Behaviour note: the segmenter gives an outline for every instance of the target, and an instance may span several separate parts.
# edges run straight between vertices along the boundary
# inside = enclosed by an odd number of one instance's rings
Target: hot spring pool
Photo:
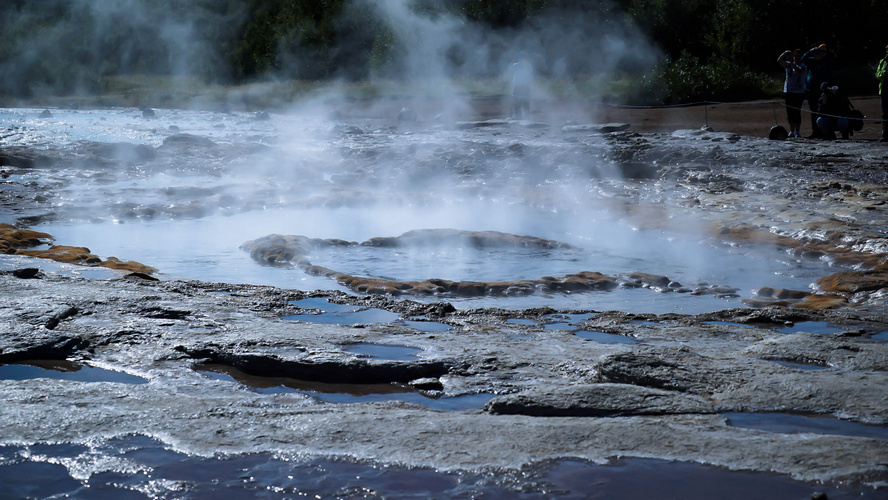
[[[635,272],[663,275],[691,290],[719,284],[738,289],[735,297],[621,288],[605,292],[535,294],[521,297],[407,297],[425,301],[446,300],[461,308],[486,307],[525,308],[549,305],[553,308],[694,313],[737,307],[760,287],[808,290],[814,280],[837,271],[821,261],[804,261],[774,249],[733,246],[714,238],[707,226],[713,222],[692,209],[680,208],[683,198],[654,180],[623,179],[606,159],[612,146],[600,136],[567,136],[556,129],[486,128],[458,130],[365,118],[346,125],[296,114],[272,115],[260,120],[254,114],[158,110],[155,118],[144,118],[138,109],[54,110],[51,118],[40,118],[38,109],[0,109],[0,122],[8,126],[3,145],[76,149],[83,141],[139,143],[159,150],[157,159],[137,162],[83,164],[9,172],[11,181],[45,183],[46,209],[33,229],[53,234],[56,244],[87,247],[98,257],[137,261],[159,270],[159,278],[257,284],[304,290],[347,290],[331,279],[309,275],[295,267],[263,266],[238,247],[247,241],[274,234],[361,241],[376,237],[397,236],[411,230],[447,228],[470,231],[498,231],[561,241],[573,247],[553,249],[481,249],[446,247],[398,249],[361,247],[337,248],[308,255],[311,263],[356,276],[402,280],[502,281],[529,279],[591,271],[613,276]],[[114,276],[110,271],[45,264],[3,255],[0,267],[40,266],[47,272],[70,272],[88,276]],[[215,146],[169,150],[164,139],[180,133],[214,140]],[[626,208],[656,207],[658,215],[625,217]],[[15,222],[14,214],[6,214],[0,222]]]

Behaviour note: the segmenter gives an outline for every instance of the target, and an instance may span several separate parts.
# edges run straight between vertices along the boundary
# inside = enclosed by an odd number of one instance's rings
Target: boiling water
[[[678,242],[661,235],[650,234],[651,247],[638,247],[631,256],[588,242],[586,248],[549,250],[445,248],[385,249],[361,246],[334,249],[309,255],[311,262],[346,274],[401,280],[441,279],[479,281],[503,281],[558,276],[584,271],[597,271],[612,276],[639,271],[665,275],[691,289],[702,283],[725,284],[738,289],[739,299],[682,293],[660,293],[646,289],[624,289],[578,293],[563,293],[502,298],[481,297],[463,298],[454,297],[412,298],[422,300],[447,300],[462,308],[489,306],[519,308],[548,305],[557,308],[697,313],[740,306],[740,298],[748,297],[761,286],[805,290],[818,278],[832,272],[823,266],[788,262],[775,252],[765,256],[753,249],[741,249],[698,242]],[[286,234],[304,234],[293,223],[273,228],[269,220],[323,220],[334,226],[339,217],[361,219],[359,213],[296,213],[288,211],[268,212],[257,216],[250,214],[179,221],[158,221],[117,224],[47,224],[36,228],[54,235],[60,243],[88,246],[93,253],[104,258],[110,256],[146,263],[160,270],[159,277],[192,279],[216,282],[261,284],[303,290],[348,290],[331,279],[307,274],[299,269],[263,265],[251,259],[248,253],[238,248],[246,239],[243,231],[226,232],[225,227],[253,227],[251,238],[275,232]],[[694,252],[696,263],[684,260],[688,251]]]
[[[387,249],[359,246],[312,252],[311,262],[346,274],[400,280],[442,279],[480,281],[506,281],[596,271],[611,276],[634,272],[664,275],[692,290],[702,283],[738,288],[737,298],[624,289],[612,291],[502,298],[431,297],[420,300],[447,300],[459,307],[539,307],[696,313],[734,307],[760,287],[807,289],[816,278],[835,272],[820,263],[802,263],[774,250],[733,247],[714,240],[686,220],[654,230],[620,218],[609,207],[627,191],[643,198],[647,188],[611,177],[602,156],[608,149],[599,137],[567,138],[559,131],[532,131],[511,129],[454,131],[431,127],[401,131],[394,122],[357,120],[366,134],[332,134],[330,123],[297,115],[274,115],[266,121],[249,114],[160,110],[156,119],[144,119],[139,110],[55,111],[52,118],[38,118],[39,110],[0,110],[0,123],[8,124],[0,145],[72,145],[84,140],[140,143],[155,147],[176,131],[212,138],[219,145],[244,144],[269,147],[270,155],[226,158],[173,158],[170,163],[108,172],[101,168],[15,174],[57,179],[52,221],[33,227],[54,235],[58,244],[88,247],[95,255],[137,261],[159,269],[161,277],[269,285],[306,290],[347,290],[329,278],[310,276],[296,268],[263,266],[238,247],[246,241],[274,233],[360,241],[379,236],[396,236],[414,229],[451,228],[472,231],[492,230],[558,240],[574,247],[547,250],[438,247]],[[4,267],[21,265],[4,257]],[[6,215],[0,222],[15,222]]]

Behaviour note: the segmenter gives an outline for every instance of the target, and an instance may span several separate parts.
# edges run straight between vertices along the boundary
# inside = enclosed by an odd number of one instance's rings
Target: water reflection
[[[601,343],[611,344],[618,343],[635,343],[636,341],[634,338],[626,336],[595,331],[578,331],[574,333],[579,337]]]
[[[290,302],[292,304],[307,309],[319,309],[321,314],[300,314],[283,316],[283,319],[304,321],[314,323],[325,324],[352,325],[370,323],[391,323],[400,319],[400,315],[385,310],[374,308],[364,308],[360,306],[333,303],[323,298],[309,298]]]
[[[823,334],[825,335],[844,332],[845,330],[823,321],[805,321],[788,326],[775,329],[779,332],[784,333],[793,333],[804,332],[816,334]]]
[[[521,468],[488,473],[461,471],[448,473],[422,467],[401,467],[354,461],[265,453],[206,458],[173,451],[160,442],[144,436],[127,436],[89,444],[45,444],[0,446],[0,498],[164,499],[321,498],[511,498],[519,499],[582,498],[706,499],[743,500],[751,498],[810,498],[814,491],[825,491],[831,500],[878,499],[883,492],[857,485],[816,485],[793,480],[783,475],[727,470],[701,464],[626,457],[603,465],[573,458],[549,461]]]
[[[445,397],[438,391],[420,391],[406,384],[394,383],[364,384],[347,384],[306,381],[285,377],[271,377],[250,375],[230,366],[215,364],[203,364],[194,368],[217,380],[240,383],[264,394],[273,394],[296,392],[308,395],[325,402],[344,404],[391,401],[403,401],[428,407],[432,409],[455,411],[480,408],[496,395],[483,393],[449,397]]]
[[[768,361],[784,366],[797,369],[806,370],[816,371],[829,369],[830,367],[818,364],[797,362],[784,360],[774,359],[768,359]]]
[[[349,352],[378,359],[397,361],[415,361],[418,354],[423,350],[406,346],[399,346],[368,343],[360,343],[344,346],[343,349]]]
[[[91,366],[66,360],[29,360],[20,363],[0,365],[0,380],[25,380],[41,378],[47,378],[85,382],[109,382],[133,384],[144,384],[148,382],[146,379],[125,373]]]
[[[800,415],[783,413],[725,413],[729,424],[733,426],[777,433],[809,433],[884,439],[888,439],[888,426],[870,425],[838,419],[833,417]]]

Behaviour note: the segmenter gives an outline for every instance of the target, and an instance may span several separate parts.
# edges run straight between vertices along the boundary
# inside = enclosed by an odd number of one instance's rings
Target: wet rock
[[[551,248],[572,248],[569,244],[553,240],[524,235],[517,235],[495,231],[466,231],[446,229],[422,229],[409,231],[397,237],[374,237],[360,244],[364,246],[390,247],[455,246],[469,246],[473,248],[495,248],[500,247],[553,249]]]
[[[124,279],[140,280],[153,281],[159,281],[159,279],[146,273],[140,272],[132,272],[127,274],[122,277]]]
[[[415,388],[420,390],[433,391],[440,391],[444,389],[443,385],[440,380],[441,379],[435,378],[427,377],[413,380],[409,382],[409,385]]]
[[[626,278],[641,286],[652,288],[666,288],[670,287],[671,280],[668,277],[654,274],[636,272],[625,275]]]
[[[731,298],[740,297],[737,293],[740,289],[726,285],[711,285],[709,286],[699,286],[690,293],[693,295],[713,295],[722,298]]]
[[[539,280],[540,285],[544,290],[553,291],[577,291],[600,290],[611,290],[617,287],[617,279],[597,272],[584,271],[579,273],[571,274],[560,278],[548,277],[544,277]]]
[[[820,310],[841,307],[848,304],[848,299],[842,295],[830,293],[824,294],[816,294],[812,292],[795,290],[775,289],[768,287],[762,287],[756,291],[756,298],[752,299],[744,299],[743,303],[751,307],[793,307]]]
[[[821,278],[816,281],[820,291],[826,292],[854,294],[862,292],[871,292],[883,289],[888,287],[888,269],[878,269],[867,271],[846,271],[835,273],[829,276]]]
[[[56,328],[60,322],[71,317],[75,316],[79,312],[77,308],[73,307],[67,307],[62,310],[54,314],[48,319],[44,325],[48,330],[52,330]]]
[[[472,121],[464,121],[456,122],[453,126],[458,130],[488,127],[498,127],[509,126],[510,122],[508,120],[498,119],[490,119],[492,120]]]
[[[880,371],[888,371],[888,352],[877,345],[870,343],[862,343],[851,339],[828,335],[797,333],[767,339],[748,347],[744,353],[770,359],[785,360],[805,364],[855,370]]]
[[[211,148],[216,146],[216,143],[207,138],[187,133],[176,133],[163,140],[163,147],[181,147],[188,148],[192,147],[197,148]]]
[[[98,256],[91,254],[89,248],[60,245],[53,245],[43,250],[28,250],[24,248],[47,244],[53,240],[52,236],[46,233],[27,230],[19,230],[10,225],[0,224],[0,251],[11,254],[21,255],[52,260],[65,263],[89,266],[96,266],[105,267],[110,269],[123,270],[148,274],[155,273],[156,269],[134,261],[123,262],[115,257],[110,257],[104,261]]]
[[[53,117],[52,113],[47,109],[44,109],[39,115],[38,117],[42,119],[48,119]]]
[[[402,281],[354,276],[311,264],[304,256],[308,251],[329,246],[367,246],[391,248],[444,245],[465,246],[476,248],[495,248],[500,247],[549,249],[570,246],[564,243],[530,236],[521,236],[493,231],[414,230],[397,237],[377,237],[358,243],[341,240],[320,240],[299,236],[270,235],[243,243],[241,249],[248,251],[254,259],[266,263],[277,264],[294,263],[310,274],[331,277],[341,284],[360,293],[392,295],[396,296],[405,294],[420,295],[493,296],[516,296],[532,294],[538,291],[574,291],[611,290],[617,286],[616,279],[597,272],[585,271],[559,277],[545,277],[535,280],[501,281],[487,282],[461,281],[457,282],[435,278],[418,281]]]
[[[43,273],[37,268],[25,268],[21,269],[16,269],[9,271],[0,271],[0,273],[4,274],[8,274],[20,279],[38,279],[43,277]]]
[[[830,309],[843,307],[849,304],[849,302],[847,298],[841,295],[835,294],[813,294],[805,297],[794,305],[794,307],[818,310]]]
[[[535,416],[580,417],[611,417],[633,415],[653,415],[707,413],[715,413],[717,409],[703,398],[676,392],[624,384],[601,383],[593,384],[574,385],[565,387],[542,387],[519,393],[497,397],[486,404],[485,411],[496,414],[515,414]]]
[[[100,258],[90,253],[89,249],[85,247],[78,247],[62,245],[54,245],[45,250],[18,250],[17,255],[25,255],[33,257],[43,258],[65,263],[87,265],[93,265],[101,262]]]
[[[53,237],[46,233],[23,229],[19,229],[12,225],[0,223],[0,252],[5,253],[13,253],[17,249],[27,248],[52,243]]]
[[[715,388],[723,386],[734,380],[742,377],[738,370],[732,370],[730,374],[715,360],[700,355],[685,347],[673,348],[644,347],[631,352],[615,354],[603,359],[596,365],[597,381],[621,384],[628,384],[664,390],[701,394],[711,393]]]
[[[57,159],[47,153],[35,150],[31,148],[11,147],[0,149],[0,165],[9,166],[28,169],[45,167],[52,164]]]
[[[186,349],[182,351],[196,359],[206,360],[211,363],[234,367],[248,374],[266,377],[283,377],[306,381],[312,381],[336,384],[368,384],[407,383],[413,380],[431,378],[436,379],[449,371],[445,362],[420,360],[408,362],[355,358],[344,354],[337,359],[312,359],[307,355],[297,358],[235,353],[210,349]]]
[[[783,235],[774,234],[769,231],[748,226],[738,226],[734,227],[718,227],[714,230],[722,239],[756,245],[771,245],[785,249],[793,255],[813,260],[824,259],[831,260],[843,265],[857,265],[868,268],[876,267],[886,262],[887,256],[879,253],[852,251],[842,246],[825,243],[808,242]]]
[[[630,129],[630,124],[626,123],[607,123],[605,124],[588,124],[568,125],[562,126],[562,131],[566,133],[580,133],[582,132],[589,133],[603,134],[624,131]]]

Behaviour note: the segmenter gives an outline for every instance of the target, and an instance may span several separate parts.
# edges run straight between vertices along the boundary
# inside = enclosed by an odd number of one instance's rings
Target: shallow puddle
[[[760,430],[768,432],[788,434],[797,433],[808,433],[884,439],[888,440],[888,426],[870,425],[838,419],[832,417],[799,415],[780,413],[724,413],[730,426]]]
[[[519,470],[490,473],[460,471],[448,473],[429,468],[387,466],[373,463],[264,453],[206,458],[173,451],[157,440],[142,436],[128,436],[89,444],[45,444],[0,446],[0,498],[166,499],[174,498],[227,500],[253,498],[509,498],[521,499],[580,498],[708,499],[745,500],[752,498],[810,498],[814,491],[826,492],[830,500],[877,499],[882,492],[858,486],[808,484],[775,474],[733,471],[694,463],[632,458],[625,458],[602,465],[578,459],[554,460],[523,467]]]
[[[305,309],[317,309],[323,311],[319,314],[301,314],[282,316],[287,320],[295,320],[323,324],[351,325],[371,323],[391,323],[400,319],[400,315],[385,310],[374,308],[365,308],[361,306],[333,303],[323,298],[310,298],[290,302],[293,304]]]
[[[579,327],[575,324],[559,322],[560,323],[548,323],[544,325],[544,328],[550,330],[569,331],[573,331],[578,329]]]
[[[830,334],[841,333],[845,331],[844,329],[834,326],[827,322],[813,321],[807,321],[794,324],[794,325],[775,329],[779,332],[784,333],[793,333],[804,332],[816,334]]]
[[[884,331],[878,333],[871,336],[871,338],[880,341],[888,341],[888,331]]]
[[[439,322],[414,320],[404,320],[402,324],[414,329],[426,332],[444,332],[453,329],[453,326]]]
[[[417,355],[423,350],[411,347],[368,343],[359,343],[350,345],[342,346],[345,351],[377,359],[397,361],[412,361],[417,359]]]
[[[30,360],[25,362],[12,364],[0,365],[0,380],[25,380],[41,378],[47,378],[85,382],[110,382],[132,384],[143,384],[149,382],[144,378],[117,371],[109,370],[64,360]]]
[[[538,323],[536,320],[523,318],[510,318],[506,320],[506,323],[512,324],[527,325],[529,326],[538,325]]]
[[[575,335],[585,339],[601,343],[613,344],[616,343],[633,343],[638,342],[633,338],[621,335],[604,333],[604,332],[583,330],[575,332]]]
[[[782,360],[772,359],[768,359],[768,361],[784,366],[795,369],[816,371],[821,370],[826,370],[830,367],[821,365],[809,363],[804,363]]]
[[[270,377],[250,375],[230,366],[215,364],[204,364],[194,368],[216,380],[241,383],[262,394],[273,394],[293,392],[309,395],[325,402],[344,404],[390,401],[402,401],[425,406],[432,409],[456,411],[480,408],[496,395],[483,393],[451,397],[442,397],[434,393],[420,391],[406,384],[392,383],[370,384],[346,384],[305,381],[286,377]]]
[[[578,314],[567,313],[548,316],[548,319],[554,320],[556,322],[543,324],[545,328],[551,330],[571,331],[579,329],[581,324],[595,316],[595,313],[580,313]]]

